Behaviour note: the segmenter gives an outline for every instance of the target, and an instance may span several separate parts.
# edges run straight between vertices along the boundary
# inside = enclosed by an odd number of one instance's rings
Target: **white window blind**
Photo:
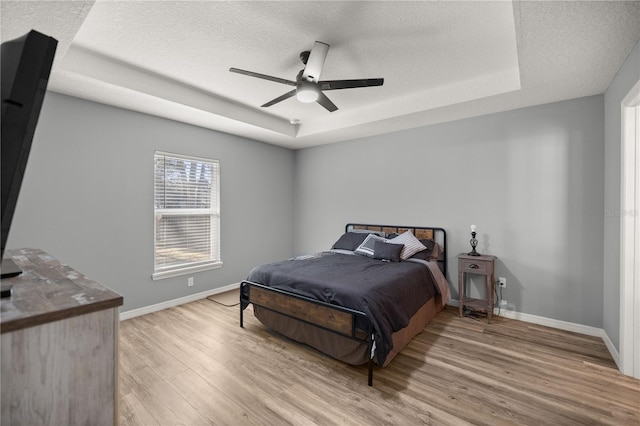
[[[153,279],[165,278],[222,266],[220,252],[220,207],[219,203],[220,181],[219,161],[215,160],[156,152],[154,158],[154,214],[155,218],[154,269]]]

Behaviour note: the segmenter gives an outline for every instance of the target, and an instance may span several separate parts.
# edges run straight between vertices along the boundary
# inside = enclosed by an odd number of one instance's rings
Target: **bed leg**
[[[240,327],[243,328],[243,314],[244,310],[243,305],[243,290],[246,285],[248,285],[249,284],[244,281],[240,283],[240,293],[239,297],[240,301],[239,305],[240,311],[240,316],[239,320],[240,324]]]
[[[373,362],[371,358],[370,358],[368,362],[368,386],[372,386],[373,382]]]

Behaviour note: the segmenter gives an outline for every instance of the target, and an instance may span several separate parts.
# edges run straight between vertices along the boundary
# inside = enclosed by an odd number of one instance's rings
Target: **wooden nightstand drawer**
[[[486,260],[480,260],[460,259],[460,266],[462,272],[482,274],[486,274],[491,272],[491,262]]]

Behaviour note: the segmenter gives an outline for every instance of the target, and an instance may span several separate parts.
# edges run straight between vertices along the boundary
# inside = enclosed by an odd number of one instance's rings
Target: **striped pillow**
[[[397,244],[404,244],[404,248],[401,253],[401,259],[405,260],[409,258],[415,254],[423,250],[427,249],[413,234],[410,230],[409,230],[398,236],[387,241],[388,243]]]

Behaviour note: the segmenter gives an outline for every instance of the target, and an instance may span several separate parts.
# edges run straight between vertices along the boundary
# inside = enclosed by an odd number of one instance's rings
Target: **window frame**
[[[221,268],[223,266],[221,242],[221,228],[220,187],[221,169],[220,160],[189,155],[172,153],[163,151],[154,151],[153,162],[153,197],[154,201],[153,212],[153,269],[152,280],[158,280],[190,274],[197,272]],[[155,205],[156,189],[156,159],[158,156],[167,157],[175,159],[182,159],[195,162],[204,162],[215,165],[216,177],[212,177],[213,185],[211,192],[211,200],[215,202],[217,209],[189,208],[180,209],[168,208],[157,209]],[[184,265],[168,267],[157,269],[156,260],[158,246],[156,241],[157,235],[157,219],[158,214],[177,215],[181,216],[210,214],[213,220],[217,220],[217,236],[214,231],[216,227],[211,223],[210,246],[213,252],[216,242],[218,249],[218,259],[211,259],[203,261],[196,261],[188,263]]]

